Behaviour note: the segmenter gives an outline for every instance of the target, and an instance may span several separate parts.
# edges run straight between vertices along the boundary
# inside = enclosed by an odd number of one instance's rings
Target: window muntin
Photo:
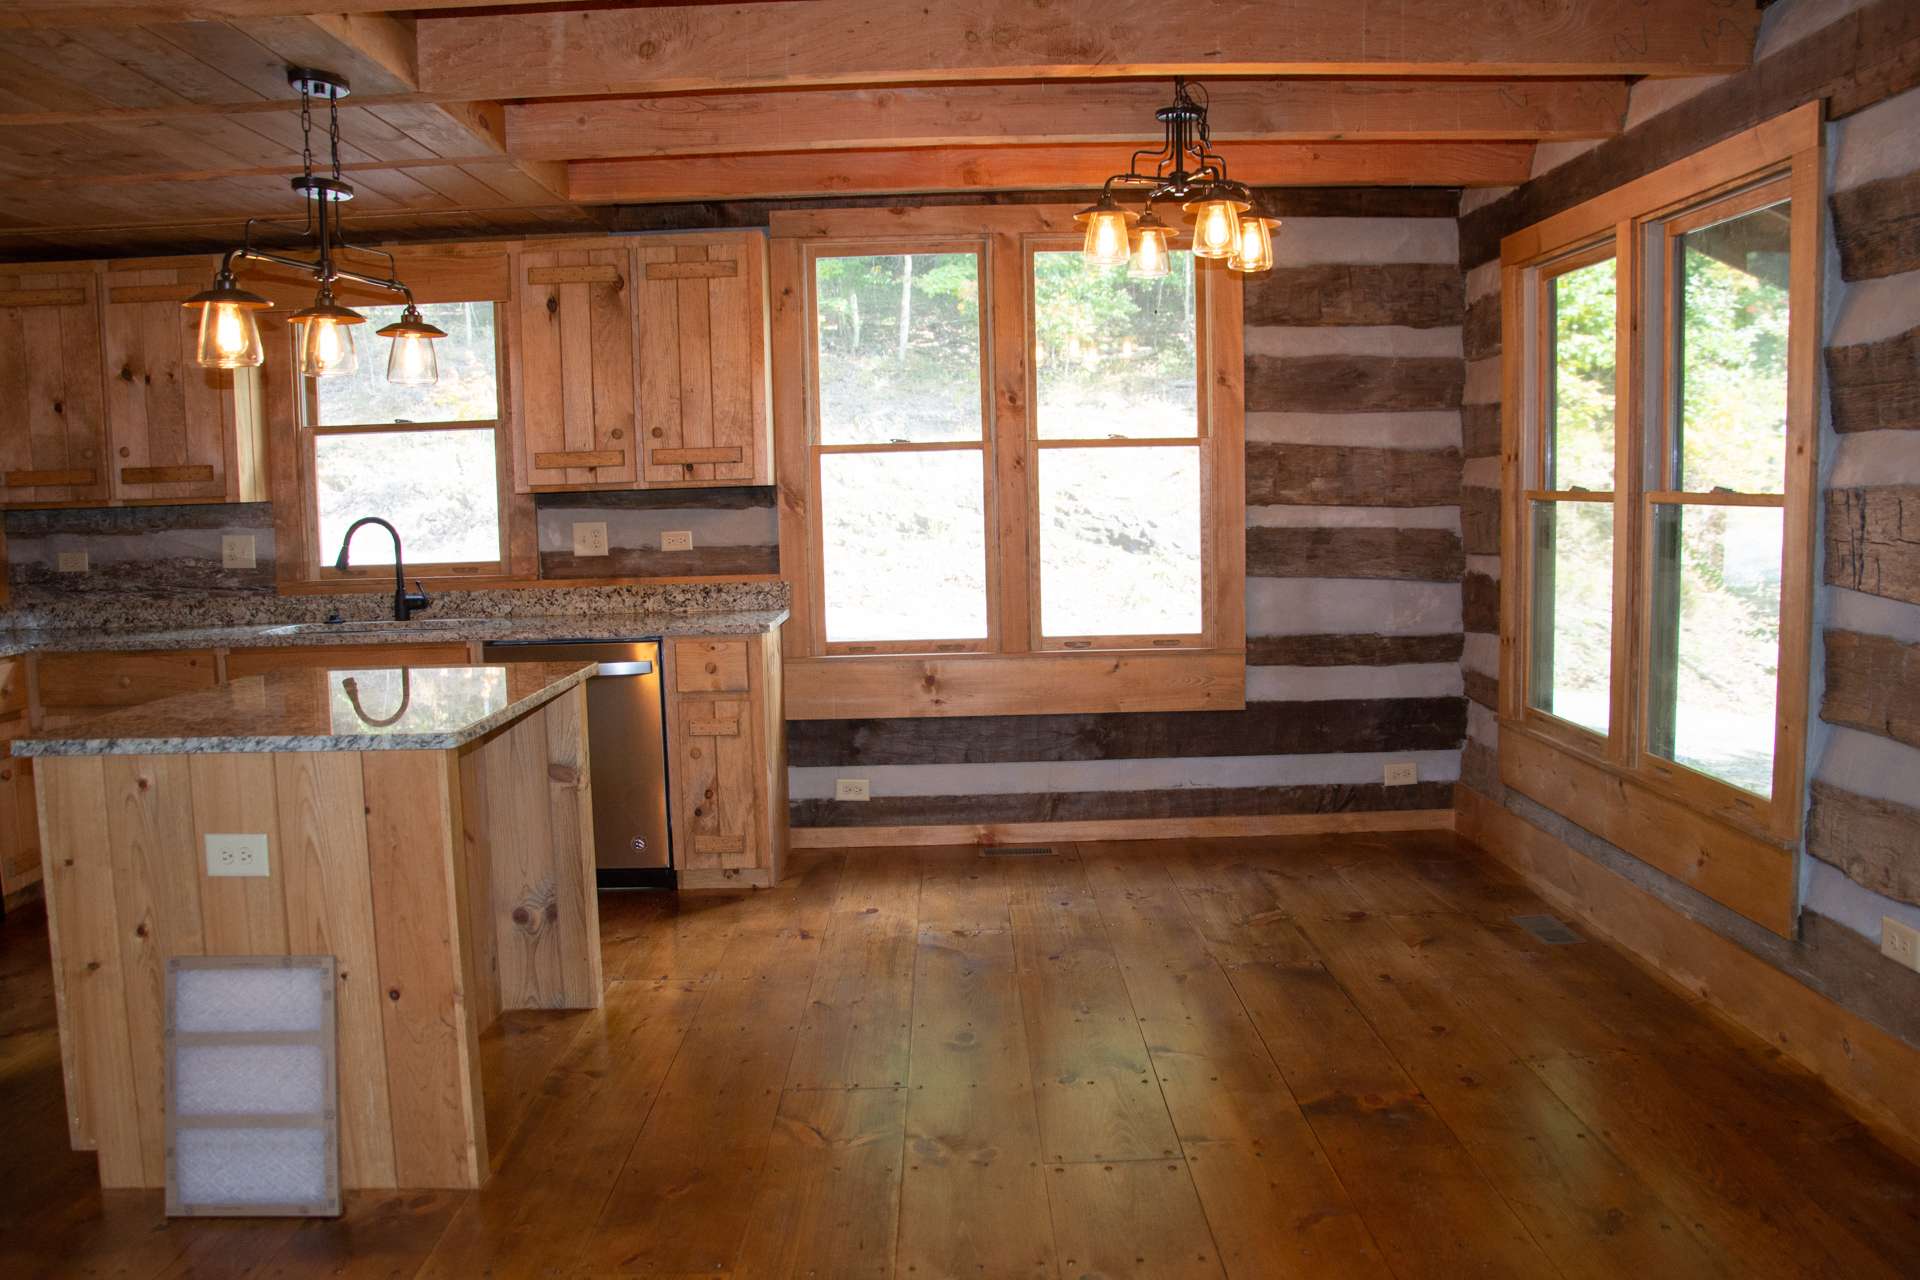
[[[811,354],[816,413],[811,450],[818,510],[820,617],[828,652],[969,651],[986,647],[991,638],[989,453],[984,367],[984,253],[978,244],[928,244],[886,253],[818,253],[811,261],[812,317]]]
[[[388,383],[383,341],[366,342],[373,331],[399,318],[402,307],[364,307],[360,359],[355,373],[306,381],[306,402],[312,442],[311,528],[316,536],[313,571],[326,575],[351,522],[367,515],[386,519],[399,530],[408,567],[498,567],[504,563],[504,532],[501,506],[499,346],[495,304],[488,302],[421,304],[422,317],[448,332],[437,353],[440,379],[429,387]],[[354,539],[351,563],[358,568],[392,564],[393,544],[384,535],[366,534]]]

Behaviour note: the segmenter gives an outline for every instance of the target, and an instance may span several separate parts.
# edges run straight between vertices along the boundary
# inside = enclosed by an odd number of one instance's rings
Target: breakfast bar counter
[[[104,1187],[165,1185],[165,973],[174,956],[332,955],[336,959],[341,1187],[478,1187],[489,1169],[479,1036],[504,1010],[597,1008],[601,990],[584,686],[594,664],[567,661],[446,667],[284,670],[243,678],[15,740],[14,754],[37,757],[39,817],[71,1142],[97,1152]]]

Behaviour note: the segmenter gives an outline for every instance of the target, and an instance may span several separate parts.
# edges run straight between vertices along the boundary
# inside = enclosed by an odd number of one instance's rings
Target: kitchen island
[[[165,1180],[164,1065],[167,961],[191,955],[331,955],[336,958],[341,1187],[479,1187],[489,1167],[479,1036],[506,1009],[597,1008],[602,994],[583,685],[591,662],[277,670],[16,739],[13,753],[34,758],[70,1135],[75,1148],[96,1150],[104,1187],[161,1187]]]

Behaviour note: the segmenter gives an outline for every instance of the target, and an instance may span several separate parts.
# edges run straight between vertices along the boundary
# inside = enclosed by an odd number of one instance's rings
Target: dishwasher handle
[[[640,676],[651,675],[654,671],[654,663],[647,660],[599,662],[597,675],[603,677]]]

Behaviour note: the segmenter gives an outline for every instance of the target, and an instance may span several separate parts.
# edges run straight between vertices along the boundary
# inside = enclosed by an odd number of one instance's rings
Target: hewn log
[[[1452,357],[1336,356],[1287,357],[1251,355],[1246,360],[1245,408],[1249,411],[1377,412],[1458,409],[1466,377],[1464,360]]]
[[[1029,762],[1447,749],[1458,745],[1465,733],[1466,699],[1457,697],[1328,700],[1250,703],[1244,711],[789,721],[789,761],[795,766]]]
[[[1920,326],[1881,341],[1827,348],[1826,359],[1834,429],[1840,432],[1920,428]],[[1915,223],[1916,248],[1920,248],[1920,220]]]
[[[1502,434],[1501,406],[1497,404],[1485,405],[1464,405],[1462,411],[1463,456],[1467,458],[1499,456],[1501,449]]]
[[[1499,703],[1499,683],[1496,677],[1474,670],[1468,669],[1463,671],[1464,690],[1467,697],[1472,701],[1497,712]]]
[[[1920,485],[1831,490],[1827,495],[1825,578],[1831,584],[1907,602],[1920,603]]]
[[[1920,904],[1920,808],[1856,794],[1816,779],[1812,786],[1812,807],[1809,815],[1808,850],[1816,857],[1842,870],[1850,879],[1872,891],[1903,902]]]
[[[761,508],[771,511],[777,505],[777,489],[773,486],[743,486],[539,493],[534,496],[538,509],[590,510],[595,509],[677,510],[687,509],[738,510]]]
[[[1920,746],[1920,645],[1888,637],[1843,630],[1827,630],[1824,636],[1826,679],[1820,716],[1828,722],[1874,733],[1914,746]]]
[[[1256,442],[1246,445],[1247,500],[1249,504],[1356,505],[1401,507],[1451,505],[1460,500],[1461,459],[1457,450],[1410,450],[1352,446],[1293,445]]]
[[[1500,296],[1496,293],[1481,297],[1467,306],[1464,317],[1463,338],[1463,355],[1468,360],[1476,360],[1499,354],[1502,348]]]
[[[1529,181],[1510,194],[1461,218],[1460,263],[1468,269],[1498,258],[1501,238],[1809,101],[1827,98],[1829,119],[1839,119],[1920,85],[1920,7],[1909,0],[1874,0],[1692,97],[1679,109],[1664,112]]]
[[[1246,659],[1249,665],[1290,666],[1325,666],[1429,664],[1459,661],[1465,640],[1459,632],[1422,635],[1379,635],[1319,634],[1248,637]]]
[[[1392,787],[1377,783],[1235,788],[1173,788],[1154,790],[971,794],[967,795],[874,797],[868,802],[848,803],[822,799],[795,800],[790,803],[790,822],[793,827],[901,826],[1052,822],[1227,816],[1252,816],[1451,808],[1452,782],[1426,782]]]
[[[1920,269],[1920,171],[1904,175],[1876,180],[1834,193],[1830,201],[1843,278],[1848,281],[1885,277]]]
[[[1498,489],[1468,485],[1460,490],[1463,542],[1465,553],[1475,555],[1497,555],[1501,553],[1502,494]]]
[[[1448,529],[1253,527],[1246,533],[1246,574],[1255,577],[1361,578],[1431,581],[1457,581],[1465,566],[1459,535]]]
[[[1497,634],[1500,628],[1500,581],[1490,576],[1475,572],[1467,572],[1462,579],[1463,626],[1467,632]]]
[[[1269,272],[1248,277],[1244,286],[1244,322],[1248,325],[1326,326],[1390,325],[1423,328],[1454,326],[1463,323],[1464,278],[1453,264],[1393,263],[1362,265],[1323,264],[1291,267],[1278,266]]]

